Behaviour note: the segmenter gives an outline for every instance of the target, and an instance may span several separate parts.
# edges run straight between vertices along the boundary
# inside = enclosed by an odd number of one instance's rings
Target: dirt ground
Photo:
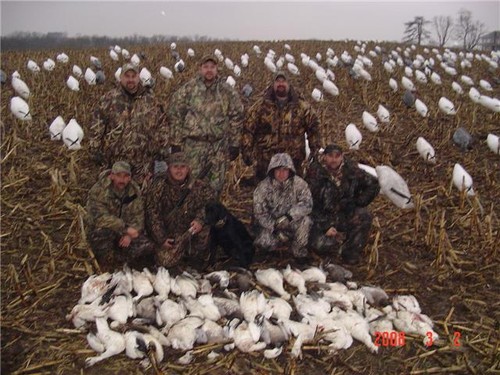
[[[459,113],[453,117],[439,114],[436,101],[443,95],[452,96],[450,86],[453,78],[442,75],[443,86],[420,86],[417,94],[430,108],[430,118],[423,119],[401,102],[402,91],[392,95],[387,84],[389,76],[384,72],[379,58],[373,58],[372,82],[353,81],[345,67],[334,70],[341,95],[312,105],[322,118],[322,133],[326,144],[334,139],[344,145],[344,129],[349,122],[356,122],[360,130],[362,110],[376,111],[378,104],[384,104],[391,112],[391,122],[374,135],[363,130],[362,150],[347,153],[356,160],[371,165],[389,165],[406,179],[416,206],[404,212],[380,195],[370,207],[375,218],[371,237],[360,265],[347,267],[354,273],[353,280],[362,285],[378,285],[391,295],[414,294],[425,313],[433,319],[440,340],[429,348],[424,346],[421,338],[409,335],[403,347],[381,347],[377,355],[372,354],[357,342],[349,349],[331,355],[320,343],[306,346],[303,360],[294,360],[287,354],[268,361],[260,354],[242,354],[236,350],[211,363],[205,357],[212,348],[200,347],[191,366],[179,366],[175,360],[182,354],[170,349],[158,372],[171,374],[500,374],[500,320],[499,247],[500,157],[486,148],[485,139],[488,133],[500,134],[500,115],[472,103],[467,96],[454,97]],[[17,68],[34,94],[30,102],[34,119],[30,124],[15,121],[8,108],[13,92],[9,83],[1,87],[1,127],[1,370],[2,374],[154,374],[154,369],[143,369],[122,354],[88,369],[84,368],[84,359],[94,354],[86,342],[86,334],[75,330],[65,317],[78,300],[82,283],[95,269],[82,234],[81,220],[88,190],[97,178],[100,169],[93,164],[87,148],[69,153],[63,145],[49,140],[47,126],[60,113],[66,121],[75,116],[86,131],[93,121],[92,111],[102,94],[111,88],[114,69],[104,50],[69,51],[71,62],[86,66],[91,53],[105,61],[106,85],[91,87],[82,82],[80,93],[69,92],[62,84],[71,66],[58,66],[52,74],[45,72],[33,77],[25,67],[29,57],[41,62],[50,52],[12,53],[2,54],[2,68],[9,76]],[[231,167],[223,200],[233,213],[246,223],[250,222],[252,189],[242,182],[251,171],[238,159]],[[262,73],[263,65],[252,55],[253,64],[238,82],[239,89],[248,81],[254,85],[255,93],[245,104],[249,107],[268,83],[271,75]],[[303,51],[311,56],[332,46],[338,55],[345,49],[353,53],[354,42],[291,42],[296,58]],[[450,183],[454,163],[460,163],[473,176],[476,197],[465,198]],[[172,82],[158,81],[155,91],[167,104],[171,92],[195,73],[195,64]],[[476,61],[469,74],[476,82],[482,77],[494,85],[493,97],[499,97],[498,70],[491,72],[482,62]],[[465,126],[476,139],[473,149],[462,153],[450,139],[457,126]],[[161,65],[171,64],[167,48],[146,46],[147,64],[156,73]],[[438,161],[435,165],[423,163],[414,146],[417,136],[423,136],[435,147]],[[318,85],[315,76],[300,65],[302,75],[291,80],[306,97]],[[259,254],[252,270],[265,266],[285,267],[289,260],[288,254],[270,256]],[[235,60],[246,50],[250,55],[252,43],[233,43],[222,44],[222,51]],[[262,43],[261,49],[281,51],[282,43]],[[330,259],[316,257],[312,264],[340,261],[334,256]],[[197,47],[200,53],[215,49],[215,43]],[[395,47],[387,44],[387,52]]]

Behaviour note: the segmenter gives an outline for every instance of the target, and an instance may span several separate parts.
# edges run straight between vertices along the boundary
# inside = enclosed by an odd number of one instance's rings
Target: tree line
[[[420,45],[425,42],[443,47],[450,41],[454,40],[461,43],[464,50],[471,50],[478,46],[482,36],[486,33],[485,25],[481,22],[473,19],[472,12],[466,9],[461,9],[454,20],[451,16],[435,16],[432,20],[428,20],[421,16],[417,16],[411,21],[405,23],[405,28],[403,42],[414,43]],[[434,38],[432,38],[430,29],[434,31]]]
[[[73,48],[77,49],[99,47],[107,47],[117,45],[139,45],[178,42],[206,42],[215,41],[211,38],[206,36],[195,35],[191,37],[185,37],[162,35],[155,35],[148,37],[138,35],[116,38],[118,37],[96,36],[84,36],[68,37],[66,33],[60,32],[41,33],[31,32],[18,32],[5,36],[1,36],[1,51],[19,50],[69,49]]]

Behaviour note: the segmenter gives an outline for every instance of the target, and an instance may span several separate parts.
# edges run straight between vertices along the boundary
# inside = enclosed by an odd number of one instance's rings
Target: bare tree
[[[453,21],[451,16],[435,16],[433,19],[433,26],[438,38],[439,47],[443,47],[447,42],[450,38],[452,33],[451,33],[453,26]]]
[[[485,28],[484,24],[479,21],[475,21],[472,19],[472,15],[471,11],[465,9],[461,9],[458,14],[458,17],[456,25],[456,34],[458,39],[462,40],[463,44],[463,48],[466,50],[470,50],[477,46],[482,36],[485,32]]]
[[[413,21],[406,22],[405,25],[404,37],[403,40],[410,43],[415,42],[419,45],[421,45],[422,40],[430,37],[430,32],[424,27],[431,22],[426,20],[421,16],[416,16]]]

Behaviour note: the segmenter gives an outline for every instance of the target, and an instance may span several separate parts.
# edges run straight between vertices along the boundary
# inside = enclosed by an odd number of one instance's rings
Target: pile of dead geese
[[[208,354],[207,360],[214,360],[224,352],[237,349],[243,352],[262,351],[265,358],[275,358],[283,354],[302,359],[302,344],[321,342],[333,352],[351,347],[354,339],[367,346],[370,352],[375,353],[391,339],[391,346],[404,346],[405,333],[423,337],[424,344],[429,345],[438,339],[430,318],[422,313],[417,299],[411,295],[398,295],[391,298],[380,287],[360,286],[351,280],[352,273],[338,265],[330,264],[323,267],[311,267],[301,271],[288,266],[281,270],[270,268],[257,270],[253,273],[243,269],[222,270],[204,274],[184,272],[174,277],[167,269],[160,267],[155,274],[145,268],[142,272],[125,267],[120,271],[90,276],[83,284],[80,299],[66,318],[77,328],[87,333],[88,345],[99,354],[86,359],[86,365],[91,366],[100,361],[123,352],[132,359],[140,359],[144,367],[161,363],[165,359],[164,348],[169,347],[183,353],[176,361],[182,364],[188,364],[195,359],[193,350],[197,345],[220,344]]]

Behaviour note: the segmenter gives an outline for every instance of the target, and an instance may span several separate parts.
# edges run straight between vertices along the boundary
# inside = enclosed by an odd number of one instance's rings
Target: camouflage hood
[[[272,156],[272,157],[269,164],[267,172],[269,176],[270,172],[276,168],[283,167],[288,168],[293,174],[297,174],[292,160],[289,154],[285,153],[279,153]]]

